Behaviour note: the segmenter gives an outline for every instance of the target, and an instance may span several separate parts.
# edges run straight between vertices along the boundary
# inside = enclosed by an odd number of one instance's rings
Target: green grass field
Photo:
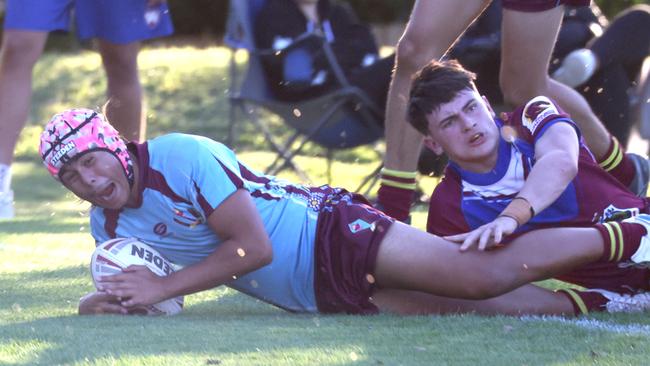
[[[230,290],[221,288],[186,297],[186,309],[178,316],[162,318],[76,315],[77,299],[92,289],[88,266],[93,241],[88,234],[87,205],[74,198],[49,177],[38,161],[36,154],[36,141],[40,124],[59,109],[76,106],[98,106],[103,104],[104,81],[98,56],[85,51],[79,54],[47,55],[36,69],[33,113],[18,147],[14,175],[18,219],[0,222],[0,365],[422,365],[592,365],[641,365],[650,363],[650,320],[647,315],[598,315],[582,319],[451,316],[406,317],[387,315],[365,317],[301,315],[290,314]],[[143,51],[140,59],[144,84],[148,95],[150,137],[169,131],[185,131],[222,139],[227,127],[227,59],[223,49],[162,48]],[[332,184],[352,187],[378,163],[368,147],[338,154]],[[253,166],[262,167],[272,156],[251,126],[241,125],[241,140],[236,147],[242,158]],[[300,161],[318,184],[324,182],[322,151],[314,147]],[[426,207],[416,207],[413,225],[424,228]],[[429,193],[436,181],[429,178],[421,181],[422,190]],[[286,132],[277,122],[275,128],[279,134]]]

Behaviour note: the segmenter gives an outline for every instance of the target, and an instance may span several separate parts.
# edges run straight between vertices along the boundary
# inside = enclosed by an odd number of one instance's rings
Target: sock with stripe
[[[604,243],[604,250],[600,261],[613,262],[619,262],[623,260],[629,260],[632,255],[636,252],[639,247],[641,240],[647,233],[645,228],[642,224],[623,222],[606,222],[606,223],[594,225],[602,236]]]
[[[417,172],[407,172],[394,170],[383,168],[381,172],[381,183],[378,192],[378,208],[390,216],[398,220],[405,222],[409,219],[410,208],[412,203],[416,186],[416,180]]]
[[[578,316],[581,315],[586,315],[591,311],[604,311],[609,300],[601,293],[593,291],[582,291],[571,289],[560,289],[555,292],[564,294],[569,299],[573,306],[574,311],[574,315]]]
[[[610,146],[606,154],[598,159],[598,165],[613,176],[626,187],[630,185],[635,176],[636,172],[634,164],[629,157],[624,152],[616,138],[610,135]]]

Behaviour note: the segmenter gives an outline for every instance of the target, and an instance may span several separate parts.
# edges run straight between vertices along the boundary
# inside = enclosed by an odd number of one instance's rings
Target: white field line
[[[519,319],[525,322],[555,322],[574,326],[590,330],[604,331],[605,332],[630,335],[640,335],[650,337],[650,325],[636,324],[621,324],[593,319],[581,319],[565,318],[553,316],[524,316]]]

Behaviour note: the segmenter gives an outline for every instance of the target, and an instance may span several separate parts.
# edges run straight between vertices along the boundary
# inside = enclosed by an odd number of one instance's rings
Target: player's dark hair
[[[451,60],[441,61],[433,60],[413,76],[407,111],[407,120],[414,128],[425,135],[428,135],[428,126],[427,115],[437,110],[442,104],[447,103],[454,99],[459,92],[466,89],[474,89],[475,74],[463,68],[461,64],[455,60]]]

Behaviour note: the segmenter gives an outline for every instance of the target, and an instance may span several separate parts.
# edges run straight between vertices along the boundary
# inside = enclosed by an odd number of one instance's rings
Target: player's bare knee
[[[12,68],[15,67],[33,67],[42,53],[42,48],[38,42],[27,42],[23,39],[19,37],[5,37],[3,40],[1,58],[0,62],[6,67]]]
[[[509,105],[518,105],[523,104],[537,95],[534,90],[525,86],[513,83],[509,82],[501,82],[501,89],[503,93],[504,102]]]
[[[418,37],[412,36],[407,33],[398,42],[396,50],[396,64],[398,72],[407,73],[411,75],[427,64],[431,59],[431,58],[427,49],[421,46],[424,42],[420,41]]]
[[[549,87],[548,83],[549,81],[547,77],[539,80],[532,80],[522,75],[521,77],[517,77],[518,73],[513,71],[506,75],[502,72],[500,75],[499,82],[503,95],[505,104],[516,105],[524,104],[534,97],[547,94]]]
[[[475,268],[473,272],[474,274],[471,279],[468,279],[467,283],[462,286],[464,292],[463,296],[467,299],[480,300],[494,297],[503,294],[511,289],[513,280],[512,275],[496,268],[492,267],[487,269],[483,269]]]

